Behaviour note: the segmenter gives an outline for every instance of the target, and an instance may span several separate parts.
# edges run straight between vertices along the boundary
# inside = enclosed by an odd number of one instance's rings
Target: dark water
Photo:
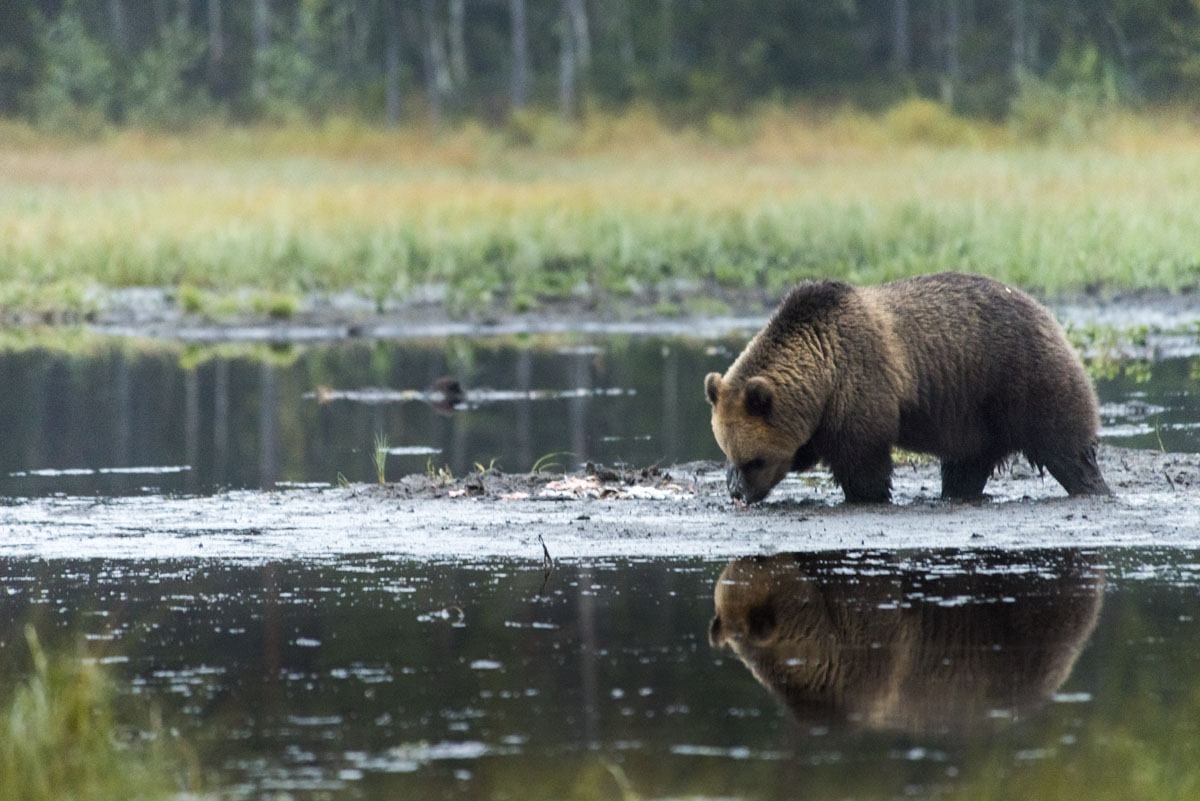
[[[389,476],[446,466],[460,476],[478,463],[523,472],[548,453],[565,468],[590,460],[640,466],[721,457],[711,435],[701,384],[705,372],[724,369],[745,342],[741,336],[715,340],[612,337],[555,341],[472,340],[354,343],[312,347],[145,348],[126,342],[92,344],[83,355],[39,348],[0,354],[0,495],[168,492],[205,493],[222,488],[271,487],[283,482],[373,481],[376,434],[387,436]],[[1200,452],[1200,359],[1108,366],[1099,382],[1108,441],[1141,447]],[[468,407],[451,413],[418,396],[444,375],[459,380],[468,392]]]
[[[355,799],[592,799],[741,798],[1179,799],[1196,797],[1200,771],[1200,552],[1144,550],[1055,552],[841,552],[738,561],[725,574],[719,624],[713,627],[714,592],[726,562],[618,560],[561,566],[548,578],[533,564],[431,565],[363,558],[321,563],[260,564],[0,561],[0,681],[26,661],[20,627],[32,620],[53,649],[78,643],[110,667],[122,697],[155,703],[200,755],[210,782],[232,798]],[[710,632],[739,645],[742,656],[710,646]]]

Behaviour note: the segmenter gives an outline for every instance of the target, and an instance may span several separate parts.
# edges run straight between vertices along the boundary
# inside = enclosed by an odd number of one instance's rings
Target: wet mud
[[[300,300],[296,314],[285,320],[247,311],[220,320],[185,311],[168,288],[111,289],[96,301],[100,307],[83,322],[98,333],[198,342],[257,341],[311,342],[359,338],[410,338],[562,333],[684,335],[719,335],[732,331],[757,329],[778,303],[779,293],[760,291],[737,291],[698,285],[687,290],[657,291],[621,301],[610,297],[603,308],[587,298],[546,299],[534,312],[520,313],[498,304],[463,310],[446,302],[444,287],[426,287],[404,300],[389,301],[381,308],[377,300],[349,293],[338,295],[313,294]],[[1076,294],[1042,298],[1065,325],[1123,330],[1133,328],[1193,332],[1200,317],[1200,295],[1194,292],[1178,294],[1147,290],[1094,295]],[[685,308],[696,299],[728,309],[728,316],[662,319],[655,302],[667,298]],[[20,325],[31,321],[18,318],[0,320],[0,324]]]
[[[208,497],[166,497],[9,499],[0,510],[0,556],[45,558],[228,559],[266,561],[284,558],[320,559],[355,554],[380,554],[425,559],[475,560],[499,557],[542,562],[546,551],[555,560],[617,556],[721,558],[778,552],[852,548],[1119,546],[1123,545],[1200,546],[1200,455],[1102,447],[1101,467],[1116,495],[1104,498],[1068,498],[1054,480],[1018,463],[991,480],[981,503],[941,502],[936,462],[897,465],[893,505],[848,506],[826,472],[789,476],[762,505],[738,509],[727,497],[722,466],[712,461],[626,472],[594,465],[579,474],[508,474],[486,469],[457,479],[443,474],[411,475],[390,484],[231,492]]]

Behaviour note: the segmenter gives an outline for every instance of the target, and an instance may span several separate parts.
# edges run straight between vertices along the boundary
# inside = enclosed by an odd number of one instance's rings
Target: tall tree
[[[513,109],[520,109],[526,106],[529,100],[530,72],[526,0],[509,0],[510,14],[512,58],[511,102]]]
[[[268,90],[266,75],[268,53],[270,46],[271,14],[269,0],[253,0],[253,40],[254,44],[253,73],[253,94],[255,99],[260,102],[266,99]]]
[[[570,0],[562,0],[563,12],[558,25],[560,44],[559,89],[559,102],[561,114],[568,119],[576,114],[576,88],[578,60],[577,47],[569,10]]]
[[[672,0],[659,0],[659,42],[658,65],[660,73],[666,73],[672,68],[674,56],[674,14]]]
[[[219,87],[222,81],[223,63],[225,59],[225,43],[222,24],[222,9],[220,0],[206,0],[206,4],[208,28],[208,64],[210,85],[215,89]]]
[[[442,119],[445,102],[454,90],[443,38],[442,29],[436,11],[435,0],[421,0],[421,26],[416,30],[422,30],[424,34],[423,58],[428,100],[434,121]]]
[[[617,39],[619,62],[624,72],[626,81],[631,78],[630,74],[635,67],[635,52],[630,8],[628,0],[609,0],[609,12],[606,16],[610,21],[610,25]]]
[[[109,10],[110,28],[112,45],[118,54],[122,57],[128,56],[129,37],[122,0],[109,0],[108,4]]]
[[[385,118],[388,125],[393,126],[398,124],[402,113],[400,84],[402,64],[401,59],[401,16],[396,5],[404,0],[383,0],[384,10],[384,42],[385,54],[384,75],[385,97]]]
[[[961,78],[961,25],[959,0],[945,0],[944,31],[943,42],[945,69],[941,82],[942,103],[948,107],[954,107]]]
[[[38,35],[40,14],[32,4],[10,4],[0,4],[0,114],[16,113],[25,109],[31,96],[44,76],[46,42],[44,38]]]
[[[559,96],[561,113],[568,118],[577,114],[580,78],[581,74],[585,81],[591,62],[591,44],[586,11],[582,0],[562,0],[561,18],[559,23],[560,55]]]
[[[589,70],[591,63],[591,39],[589,31],[589,25],[584,0],[565,0],[564,6],[570,29],[577,64],[581,72],[585,73]]]
[[[893,0],[892,7],[892,28],[890,62],[890,67],[895,74],[903,74],[909,72],[911,65],[911,47],[909,29],[909,0]]]
[[[466,7],[465,0],[449,0],[449,34],[450,66],[451,76],[461,89],[467,84],[468,74],[465,39],[466,17]]]

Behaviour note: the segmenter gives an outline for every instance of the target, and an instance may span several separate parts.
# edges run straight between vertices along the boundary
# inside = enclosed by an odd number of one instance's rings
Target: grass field
[[[1045,292],[1106,288],[1187,288],[1200,281],[1200,129],[1183,117],[1115,119],[1088,142],[1053,145],[1023,143],[1004,128],[967,123],[924,107],[906,116],[808,115],[768,109],[748,119],[717,117],[697,129],[669,129],[647,111],[592,119],[580,129],[537,118],[496,132],[471,125],[449,131],[380,131],[342,122],[311,129],[201,131],[180,137],[123,131],[94,142],[53,141],[11,124],[0,131],[0,310],[78,310],[98,301],[105,287],[177,286],[180,305],[194,311],[251,310],[284,318],[305,293],[353,291],[383,302],[431,285],[446,288],[452,308],[469,309],[482,301],[520,310],[575,293],[599,299],[644,298],[665,287],[777,290],[801,278],[831,276],[866,282],[950,268],[985,273]]]

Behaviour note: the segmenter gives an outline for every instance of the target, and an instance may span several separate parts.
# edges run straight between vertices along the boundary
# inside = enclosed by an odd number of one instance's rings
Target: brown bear
[[[760,683],[778,695],[800,722],[921,733],[975,730],[988,727],[1000,709],[1012,720],[1035,710],[1049,700],[1066,681],[1097,622],[1104,595],[1104,577],[1078,550],[1017,553],[1022,569],[1014,569],[1004,554],[978,555],[976,563],[956,572],[933,571],[927,561],[847,553],[787,554],[734,560],[724,569],[714,588],[715,613],[708,636],[713,647],[729,646]]]
[[[885,502],[890,500],[893,447],[935,455],[940,459],[943,498],[979,497],[992,471],[1019,452],[1040,470],[1044,468],[1072,495],[1110,494],[1096,462],[1098,411],[1094,390],[1078,357],[1052,315],[1027,294],[983,276],[945,273],[902,280],[875,287],[857,287],[834,281],[805,283],[795,288],[723,376],[712,372],[704,379],[715,437],[728,460],[727,481],[732,498],[749,504],[761,500],[790,470],[806,470],[823,460],[850,502]]]

